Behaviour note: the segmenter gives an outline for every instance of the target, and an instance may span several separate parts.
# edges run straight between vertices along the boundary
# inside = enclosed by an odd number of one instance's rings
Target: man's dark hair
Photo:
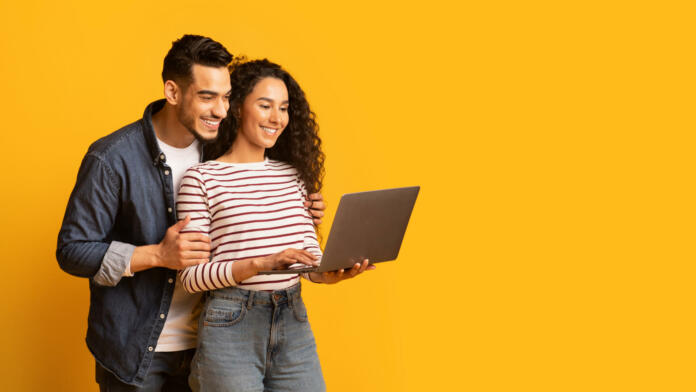
[[[171,48],[165,57],[162,74],[163,81],[172,80],[183,86],[188,86],[192,81],[192,68],[194,64],[212,67],[225,67],[231,62],[233,57],[226,49],[223,45],[207,37],[196,35],[185,35],[179,39],[174,41]]]

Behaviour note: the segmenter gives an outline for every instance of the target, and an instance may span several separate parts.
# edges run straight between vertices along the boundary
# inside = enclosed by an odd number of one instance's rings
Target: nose
[[[275,108],[274,107],[271,111],[269,119],[270,122],[274,124],[279,124],[280,122],[280,113],[279,109]]]
[[[215,117],[222,118],[226,117],[227,110],[229,105],[227,100],[226,98],[222,98],[217,100],[212,110]]]

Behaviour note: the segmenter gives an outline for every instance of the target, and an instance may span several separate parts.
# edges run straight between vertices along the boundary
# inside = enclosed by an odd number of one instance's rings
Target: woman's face
[[[250,94],[245,98],[241,110],[241,128],[236,141],[252,149],[260,148],[264,149],[273,147],[280,135],[288,124],[289,118],[288,110],[289,102],[287,88],[282,80],[271,77],[267,77],[260,80],[255,86]]]

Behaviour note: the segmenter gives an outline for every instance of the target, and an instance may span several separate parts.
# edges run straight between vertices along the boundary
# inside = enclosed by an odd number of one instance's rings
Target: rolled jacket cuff
[[[133,276],[130,272],[130,262],[136,246],[129,244],[116,241],[112,241],[102,260],[100,268],[92,279],[96,284],[104,286],[116,286],[122,277],[127,276]]]

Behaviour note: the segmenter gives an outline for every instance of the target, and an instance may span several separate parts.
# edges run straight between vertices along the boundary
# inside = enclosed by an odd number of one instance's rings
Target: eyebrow
[[[262,100],[270,102],[274,102],[275,101],[271,99],[266,97],[261,97],[256,100]],[[289,104],[289,100],[284,100],[286,101],[282,101],[281,104]]]
[[[196,93],[199,95],[215,95],[213,96],[221,95],[218,92],[210,90],[201,90]],[[231,93],[231,90],[225,92],[224,95],[227,95]]]

